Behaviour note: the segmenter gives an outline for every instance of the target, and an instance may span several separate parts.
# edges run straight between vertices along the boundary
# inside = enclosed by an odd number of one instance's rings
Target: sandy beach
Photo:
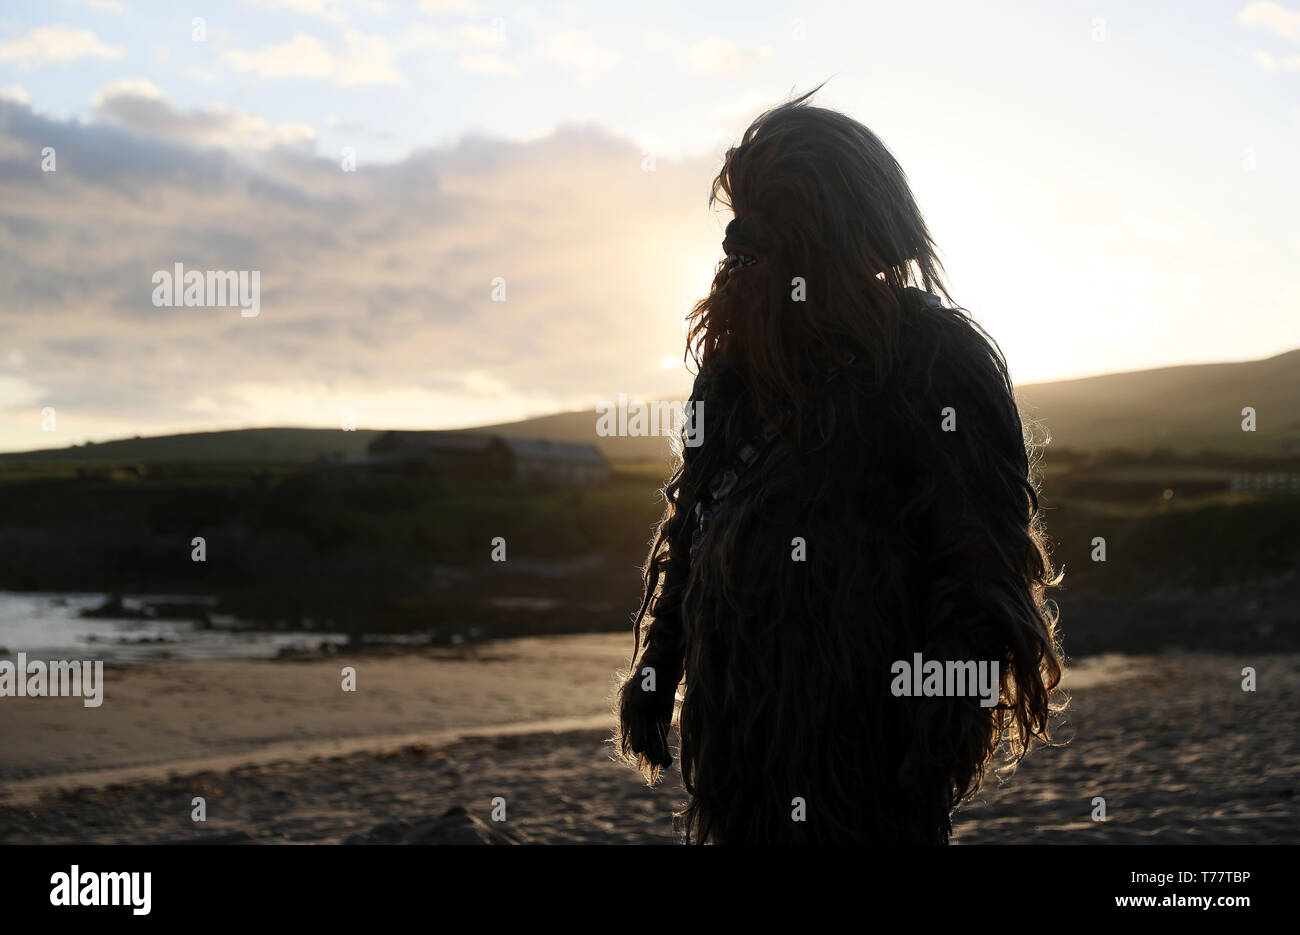
[[[671,843],[683,793],[675,770],[653,790],[611,756],[609,703],[616,675],[631,648],[630,634],[603,634],[506,640],[452,649],[395,650],[278,660],[168,661],[106,668],[104,705],[88,710],[75,698],[4,698],[0,709],[0,843]],[[1066,679],[1071,701],[1057,732],[1060,747],[1038,749],[1003,781],[991,776],[977,801],[959,810],[954,820],[956,843],[1263,843],[1300,841],[1300,712],[1300,655],[1177,654],[1095,656],[1078,661]],[[1241,691],[1242,666],[1258,669],[1258,692]],[[342,666],[356,667],[358,692],[341,691]],[[191,799],[206,799],[207,822],[191,821]],[[1107,821],[1090,820],[1097,795],[1106,798]],[[504,800],[506,821],[492,821],[493,812]]]

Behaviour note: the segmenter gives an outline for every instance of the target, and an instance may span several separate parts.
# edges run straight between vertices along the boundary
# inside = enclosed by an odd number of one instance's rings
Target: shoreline
[[[275,749],[285,755],[309,755],[323,745],[388,743],[384,738],[460,733],[576,719],[610,718],[617,670],[626,664],[631,641],[623,633],[507,639],[452,648],[392,649],[281,659],[164,660],[106,667],[100,707],[85,708],[80,697],[0,697],[0,797],[16,782],[34,783],[46,777],[112,770],[165,768],[167,764],[221,761]],[[343,690],[354,679],[355,692]]]
[[[83,709],[78,698],[0,698],[0,843],[673,843],[673,815],[686,801],[676,767],[653,789],[614,755],[612,697],[631,645],[626,633],[499,640],[447,650],[393,650],[311,659],[166,661],[122,666],[107,675],[103,707]],[[1173,652],[1141,655],[1109,654],[1073,660],[1061,689],[1070,700],[1054,729],[1055,747],[1037,747],[1004,782],[991,772],[978,798],[954,814],[954,843],[1250,843],[1300,840],[1300,653],[1261,656]],[[1246,664],[1258,669],[1258,691],[1242,692],[1240,672]],[[358,692],[340,690],[342,666],[355,667]],[[494,800],[510,804],[507,825],[492,822]],[[206,801],[207,822],[190,820],[195,796]],[[1096,798],[1107,800],[1107,822],[1090,820]]]
[[[626,665],[630,646],[625,634],[595,634],[493,640],[456,647],[366,646],[347,652],[314,651],[285,657],[157,660],[106,665],[100,707],[87,709],[79,696],[0,697],[0,742],[8,754],[0,766],[0,803],[59,788],[82,776],[88,785],[146,780],[177,771],[236,767],[281,759],[294,761],[351,752],[380,753],[412,743],[446,743],[477,732],[501,735],[613,726],[613,699],[619,670]],[[1080,659],[1067,668],[1064,691],[1144,676],[1143,657],[1109,653]],[[357,692],[342,692],[340,685],[345,666],[357,672]],[[510,693],[497,690],[499,684],[510,684]]]

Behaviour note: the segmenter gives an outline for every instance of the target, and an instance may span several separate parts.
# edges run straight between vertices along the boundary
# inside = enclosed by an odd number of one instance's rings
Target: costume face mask
[[[727,225],[722,246],[728,261],[728,279],[732,279],[750,274],[768,260],[768,247],[756,231],[754,222],[738,216]]]

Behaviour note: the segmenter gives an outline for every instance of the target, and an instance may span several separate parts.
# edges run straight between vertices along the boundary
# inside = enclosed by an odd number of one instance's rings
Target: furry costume
[[[1039,528],[1024,436],[1002,354],[964,312],[944,306],[931,241],[898,166],[870,131],[841,114],[807,105],[806,96],[760,116],[728,156],[713,191],[735,211],[712,291],[694,310],[691,344],[699,370],[691,400],[702,401],[702,445],[684,448],[682,463],[664,490],[669,505],[646,564],[646,593],[636,621],[637,656],[620,693],[620,749],[653,779],[672,762],[668,741],[676,688],[685,678],[679,720],[688,842],[946,843],[951,810],[975,789],[1002,738],[1022,755],[1033,736],[1046,736],[1050,692],[1061,677],[1054,622],[1044,592],[1054,581]],[[890,665],[918,652],[927,660],[986,660],[1000,663],[1000,705],[988,709],[971,697],[895,697]]]

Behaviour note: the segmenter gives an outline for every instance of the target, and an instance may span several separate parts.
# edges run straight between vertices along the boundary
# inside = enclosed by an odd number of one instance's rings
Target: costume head
[[[909,284],[946,295],[933,242],[901,167],[879,139],[866,127],[842,113],[810,105],[810,93],[758,116],[731,150],[713,183],[711,201],[730,207],[735,217],[726,227],[724,250],[710,293],[692,312],[691,346],[702,369],[723,361],[742,367],[765,403],[781,397],[798,405],[816,376],[812,372],[818,352],[850,341],[868,352],[870,368],[878,378],[886,370],[896,334],[899,292]]]

